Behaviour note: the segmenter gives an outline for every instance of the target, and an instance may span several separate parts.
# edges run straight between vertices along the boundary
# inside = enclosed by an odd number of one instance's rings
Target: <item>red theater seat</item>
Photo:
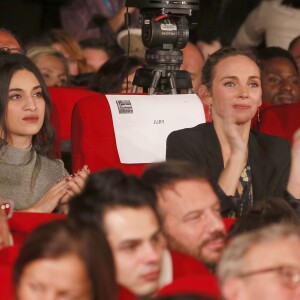
[[[162,296],[182,294],[193,294],[212,297],[214,299],[220,299],[221,295],[218,285],[216,277],[212,275],[203,275],[205,276],[189,277],[181,278],[173,281],[172,283],[163,287],[158,291],[158,296]]]
[[[56,106],[58,110],[59,119],[60,127],[60,132],[61,140],[66,140],[71,138],[71,117],[74,106],[78,100],[88,96],[98,94],[95,92],[85,89],[73,87],[49,87],[50,96],[52,101]]]
[[[40,213],[18,212],[14,212],[13,216],[8,221],[14,239],[14,243],[18,245],[18,244],[22,244],[22,243],[27,236],[36,228],[40,225],[47,222],[57,219],[63,218],[67,217],[63,214],[45,213]]]
[[[92,172],[110,168],[117,168],[122,169],[125,173],[129,173],[139,175],[143,172],[146,164],[125,164],[121,163],[118,153],[113,125],[112,117],[109,105],[105,95],[98,94],[79,100],[76,104],[73,111],[72,120],[72,164],[74,172],[83,165],[87,164]]]
[[[295,104],[287,104],[272,106],[265,108],[260,114],[260,121],[258,124],[258,130],[261,132],[289,139],[291,143],[294,132],[300,127],[300,103]]]

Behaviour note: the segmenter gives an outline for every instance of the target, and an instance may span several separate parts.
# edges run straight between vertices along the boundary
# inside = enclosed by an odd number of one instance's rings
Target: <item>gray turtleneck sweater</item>
[[[35,203],[48,191],[50,187],[67,174],[62,161],[50,159],[48,157],[37,154],[33,148],[21,149],[7,145],[0,148],[0,196],[5,200],[13,200],[15,205],[15,209],[19,210],[31,207]]]

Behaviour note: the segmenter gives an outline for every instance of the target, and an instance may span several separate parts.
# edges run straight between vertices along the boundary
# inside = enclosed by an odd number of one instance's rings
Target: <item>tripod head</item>
[[[164,0],[160,1],[154,0],[127,0],[126,5],[140,8],[142,16],[142,39],[143,43],[147,48],[145,56],[147,67],[137,70],[133,83],[133,92],[136,92],[138,87],[142,87],[145,93],[153,94],[157,93],[164,94],[176,94],[182,91],[192,93],[192,84],[190,74],[186,71],[179,70],[183,60],[183,55],[181,49],[185,47],[189,39],[189,26],[187,16],[191,16],[193,9],[198,9],[199,4],[199,0],[189,0],[185,1],[171,0]]]

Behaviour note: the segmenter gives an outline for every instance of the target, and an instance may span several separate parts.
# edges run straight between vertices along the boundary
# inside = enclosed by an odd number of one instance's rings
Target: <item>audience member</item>
[[[233,237],[240,234],[258,229],[272,224],[279,223],[291,223],[296,225],[300,225],[300,218],[284,198],[274,197],[266,197],[260,201],[256,202],[250,210],[246,214],[242,216],[233,223],[230,229],[227,237],[229,240]]]
[[[166,155],[167,159],[187,160],[199,164],[210,171],[213,179],[218,185],[218,194],[221,201],[221,212],[223,216],[240,216],[259,199],[265,196],[286,196],[290,202],[300,203],[295,199],[300,198],[298,179],[299,170],[297,166],[299,157],[298,143],[294,144],[291,176],[289,178],[291,157],[290,146],[288,141],[277,137],[250,131],[251,121],[261,103],[261,89],[260,70],[255,58],[249,52],[232,48],[223,48],[210,56],[206,61],[202,69],[202,85],[200,89],[200,97],[202,101],[210,106],[213,122],[199,125],[193,128],[188,128],[173,132],[168,136]],[[296,139],[300,139],[297,134]]]
[[[0,50],[3,51],[8,51],[14,53],[19,53],[23,52],[22,48],[21,48],[20,44],[14,34],[4,28],[0,28]]]
[[[96,224],[104,230],[112,250],[114,256],[118,283],[124,286],[139,296],[145,296],[152,295],[159,289],[163,254],[165,246],[161,232],[161,228],[155,205],[155,194],[153,190],[142,183],[140,180],[133,176],[127,176],[119,170],[108,170],[102,172],[91,174],[82,193],[71,200],[70,204],[69,217],[72,219]]]
[[[15,204],[15,209],[36,212],[51,212],[58,206],[63,209],[68,199],[76,193],[80,192],[89,173],[89,169],[85,166],[74,175],[68,176],[62,161],[51,159],[50,155],[54,142],[54,133],[49,121],[51,103],[46,84],[40,72],[31,60],[24,55],[1,52],[0,57],[0,79],[1,83],[0,90],[0,138],[0,163],[1,167],[0,178],[0,195],[5,200],[12,199]]]
[[[120,30],[124,28],[124,24],[125,20],[124,15],[126,11],[125,4],[125,0],[110,0],[106,1],[88,0],[74,0],[67,3],[60,8],[61,21],[63,28],[70,34],[79,41],[88,38],[100,38],[109,47],[116,44],[116,35]],[[139,27],[139,11],[132,7],[127,9],[130,14],[131,12],[131,27]]]
[[[144,66],[143,60],[137,57],[130,57],[123,55],[115,56],[111,58],[105,63],[102,66],[90,81],[89,87],[91,90],[105,94],[110,93],[126,93],[131,92],[132,84],[134,78],[135,72],[137,69]]]
[[[79,44],[74,37],[69,34],[65,31],[60,29],[53,29],[46,32],[39,37],[36,37],[32,42],[27,45],[27,49],[28,48],[40,46],[49,46],[61,52],[67,60],[69,69],[69,74],[72,76],[76,76],[83,73],[87,73],[87,68],[85,60],[81,49]]]
[[[293,56],[296,62],[298,69],[299,73],[300,71],[300,35],[297,36],[297,37],[292,40],[289,46],[289,51]]]
[[[286,50],[279,47],[267,47],[258,51],[258,57],[261,63],[261,74],[262,96],[262,100],[274,105],[295,103],[298,101],[300,93],[299,86],[299,73],[296,62],[291,54]]]
[[[300,230],[298,226],[280,224],[274,225],[255,231],[241,235],[233,239],[225,250],[218,266],[217,273],[224,300],[257,300],[276,299],[284,300],[299,299],[300,295]]]
[[[172,161],[156,164],[146,169],[142,176],[142,181],[156,189],[158,208],[162,221],[162,228],[169,248],[192,256],[204,263],[212,269],[219,259],[224,246],[225,234],[225,228],[220,213],[220,204],[216,194],[211,185],[205,172],[200,168],[188,162]]]
[[[200,50],[193,44],[190,42],[188,42],[185,48],[182,49],[183,53],[183,62],[181,66],[181,69],[189,72],[190,73],[193,87],[194,93],[198,94],[201,83],[201,75],[202,67],[204,63],[204,56]]]
[[[28,50],[26,54],[35,64],[39,69],[42,74],[43,75],[48,87],[52,87],[55,86],[59,87],[68,85],[68,67],[67,62],[65,58],[62,53],[50,47],[33,47]]]
[[[298,21],[300,17],[300,4],[299,0],[264,0],[249,14],[245,21],[241,26],[231,44],[233,47],[242,48],[256,47],[264,41],[266,46],[278,46],[287,49],[290,42],[293,38],[299,34],[300,28],[300,24]]]
[[[87,39],[80,41],[80,45],[83,53],[83,55],[86,61],[88,70],[90,72],[97,72],[104,63],[110,58],[111,54],[111,52],[107,46],[99,39]]]
[[[113,257],[109,246],[103,234],[95,227],[74,223],[69,220],[57,220],[41,226],[32,233],[25,242],[17,259],[14,269],[14,281],[16,293],[16,299],[22,300],[49,299],[65,299],[98,300],[102,299],[113,300],[117,299],[117,288],[115,280],[115,275]]]
[[[244,1],[236,0],[221,0],[221,7],[219,15],[219,29],[220,41],[223,46],[230,46],[234,37],[245,20],[251,11],[259,5],[263,0],[242,0]]]

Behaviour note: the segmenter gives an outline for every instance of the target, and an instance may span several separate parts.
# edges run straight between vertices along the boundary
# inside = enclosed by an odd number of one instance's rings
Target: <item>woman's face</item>
[[[67,83],[67,70],[62,60],[52,55],[42,55],[36,62],[36,66],[38,67],[45,79],[48,87],[56,86],[60,87],[61,86],[65,86]]]
[[[28,264],[23,271],[21,278],[16,290],[17,298],[19,300],[38,300],[42,299],[63,300],[90,300],[92,299],[90,283],[83,263],[75,254],[68,254],[67,255],[53,259],[45,258],[36,260]]]
[[[235,123],[239,124],[243,124],[251,121],[261,103],[261,88],[260,71],[257,65],[248,57],[242,55],[238,55],[223,59],[215,67],[211,90],[210,93],[212,108],[212,115],[214,120],[219,118],[223,119],[228,117],[232,118]]]
[[[67,60],[69,68],[69,74],[73,76],[77,76],[79,73],[79,68],[78,61],[70,56],[70,55],[67,51],[62,44],[58,43],[55,43],[50,46],[52,47],[58,51],[62,53]]]
[[[42,88],[36,76],[30,71],[24,69],[18,71],[13,75],[9,86],[8,99],[5,118],[6,118],[6,124],[8,132],[8,143],[14,146],[24,148],[29,147],[32,140],[32,136],[37,134],[43,125],[45,112],[45,101],[43,95]]]

